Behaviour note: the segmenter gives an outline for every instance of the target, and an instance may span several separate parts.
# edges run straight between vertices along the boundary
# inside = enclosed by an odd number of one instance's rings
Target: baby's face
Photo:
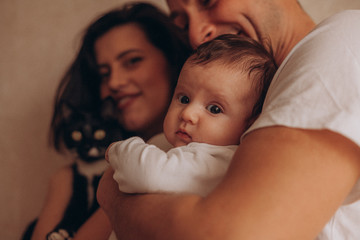
[[[241,134],[243,133],[247,124],[247,119],[251,114],[252,108],[256,100],[256,95],[253,89],[252,82],[243,72],[230,69],[217,62],[212,63],[205,65],[196,65],[186,62],[180,74],[177,86],[170,106],[164,122],[164,132],[170,143],[176,147],[186,145],[191,142],[198,142],[216,145],[232,145],[239,144]]]

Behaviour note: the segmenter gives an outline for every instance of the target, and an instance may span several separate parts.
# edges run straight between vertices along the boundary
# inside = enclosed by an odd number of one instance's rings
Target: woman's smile
[[[141,93],[135,93],[137,94],[133,94],[125,95],[119,98],[118,101],[117,108],[122,111],[126,108],[127,108],[135,102],[141,95]]]

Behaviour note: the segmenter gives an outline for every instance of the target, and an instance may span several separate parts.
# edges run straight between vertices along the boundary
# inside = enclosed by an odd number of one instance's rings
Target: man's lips
[[[133,103],[136,99],[136,98],[140,96],[140,93],[138,93],[136,94],[124,95],[124,96],[117,98],[117,107],[119,110],[123,110],[124,109]]]
[[[176,136],[182,140],[183,141],[187,143],[192,142],[192,138],[188,133],[183,130],[179,130],[176,132]]]

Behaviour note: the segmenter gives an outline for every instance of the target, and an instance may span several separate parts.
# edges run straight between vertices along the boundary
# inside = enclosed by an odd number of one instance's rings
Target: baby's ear
[[[101,117],[106,120],[109,120],[116,119],[116,104],[114,100],[110,97],[109,97],[104,100],[103,101],[101,107]]]

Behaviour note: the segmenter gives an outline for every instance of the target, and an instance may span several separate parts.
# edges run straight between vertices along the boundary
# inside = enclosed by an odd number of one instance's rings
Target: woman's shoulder
[[[50,184],[53,185],[57,185],[57,183],[62,183],[64,184],[68,182],[71,183],[73,178],[73,165],[66,165],[57,170],[52,176],[50,180]]]

